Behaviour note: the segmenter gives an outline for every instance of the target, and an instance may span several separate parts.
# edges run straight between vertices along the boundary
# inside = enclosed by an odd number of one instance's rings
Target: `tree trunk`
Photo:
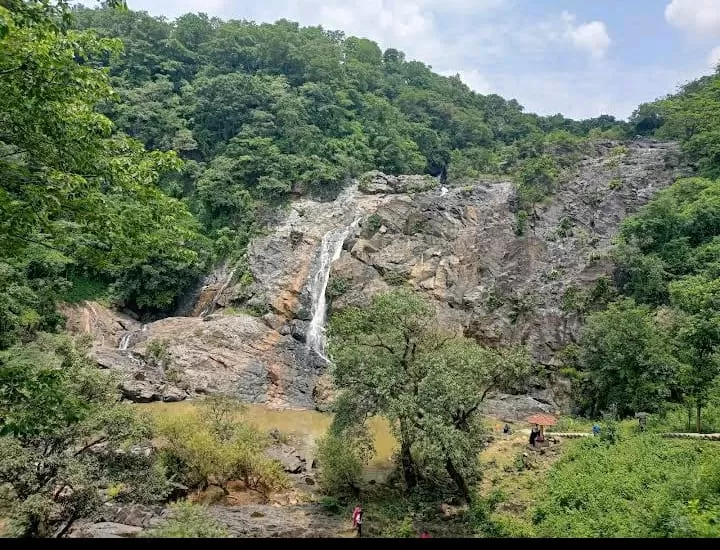
[[[403,473],[403,477],[405,482],[407,491],[410,491],[416,487],[418,483],[418,480],[414,462],[410,450],[410,445],[406,443],[401,443],[401,461]]]
[[[463,497],[467,503],[470,503],[471,499],[470,491],[464,478],[461,474],[454,466],[454,465],[449,457],[446,461],[446,469],[448,473],[460,490]]]
[[[700,401],[698,399],[696,406],[696,429],[697,433],[701,433],[701,413],[702,405]]]

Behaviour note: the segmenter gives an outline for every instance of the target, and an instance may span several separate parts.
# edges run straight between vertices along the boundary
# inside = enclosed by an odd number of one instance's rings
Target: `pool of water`
[[[311,410],[274,409],[259,404],[251,404],[240,414],[240,419],[265,432],[275,429],[292,437],[293,441],[298,442],[303,446],[305,453],[311,457],[314,452],[316,440],[325,434],[333,419],[332,414]],[[369,422],[369,428],[374,440],[376,454],[366,468],[366,477],[374,478],[389,471],[392,466],[392,456],[397,447],[397,443],[390,431],[388,423],[382,418],[372,418]],[[139,404],[134,407],[156,414],[179,414],[195,412],[197,406],[191,401],[184,402]]]

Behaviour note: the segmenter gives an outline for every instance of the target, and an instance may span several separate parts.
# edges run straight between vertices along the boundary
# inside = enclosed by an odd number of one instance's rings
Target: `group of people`
[[[362,536],[363,515],[363,511],[360,505],[356,505],[353,511],[352,517],[353,529],[356,530],[358,538]],[[433,538],[427,530],[423,530],[421,534],[420,533],[420,538]]]

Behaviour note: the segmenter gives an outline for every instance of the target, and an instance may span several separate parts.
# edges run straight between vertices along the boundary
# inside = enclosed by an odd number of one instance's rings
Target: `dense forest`
[[[130,502],[163,503],[172,491],[172,478],[194,487],[239,475],[264,491],[288,485],[281,471],[261,455],[265,442],[261,434],[228,428],[222,403],[211,404],[207,420],[172,419],[154,428],[117,400],[112,379],[86,358],[84,346],[65,337],[58,302],[101,298],[144,317],[160,316],[173,310],[179,297],[218,261],[239,258],[270,212],[300,194],[327,198],[371,168],[394,174],[429,174],[452,186],[486,174],[513,177],[523,203],[531,204],[554,192],[554,181],[592,139],[623,140],[639,135],[678,141],[697,176],[679,181],[624,223],[613,256],[618,269],[603,292],[575,300],[586,321],[581,340],[566,350],[564,374],[573,380],[578,411],[594,419],[613,411],[607,425],[641,410],[661,414],[672,427],[678,415],[695,430],[719,429],[720,351],[720,71],[683,86],[677,93],[639,107],[627,123],[608,116],[583,121],[525,113],[517,101],[473,92],[456,77],[440,77],[429,67],[366,39],[282,20],[272,24],[221,20],[191,13],[172,21],[129,10],[119,1],[94,9],[41,0],[0,0],[0,516],[12,518],[14,535],[61,536],[73,520],[99,507],[97,487],[125,487],[120,497]],[[482,350],[465,341],[439,345],[430,336],[415,366],[431,385],[424,401],[395,392],[405,381],[382,377],[394,359],[378,353],[371,374],[378,387],[366,388],[354,378],[354,357],[367,353],[355,337],[380,329],[373,320],[387,314],[385,329],[394,337],[393,311],[426,318],[426,305],[401,293],[376,304],[378,315],[355,310],[334,320],[337,384],[348,389],[347,410],[356,410],[370,394],[377,413],[402,422],[408,410],[423,410],[424,424],[407,432],[407,444],[422,448],[423,461],[407,455],[402,465],[407,486],[447,474],[471,504],[468,523],[478,532],[505,536],[533,533],[590,537],[621,532],[633,536],[717,536],[719,463],[708,453],[656,441],[651,445],[610,432],[607,439],[582,443],[553,473],[558,481],[537,506],[532,526],[509,526],[491,520],[493,502],[474,499],[469,485],[481,476],[474,458],[484,442],[478,437],[479,405],[474,400],[484,381],[525,376],[530,366],[520,353]],[[335,491],[348,484],[347,468],[358,474],[361,440],[331,432],[324,453],[337,459],[339,474],[324,472]],[[160,459],[111,452],[99,455],[87,452],[97,433],[110,451],[149,442],[155,428],[171,443]],[[633,459],[653,473],[634,478],[622,504],[648,503],[646,517],[607,515],[627,487],[626,471],[616,467]],[[602,471],[613,491],[602,504],[585,505],[596,487],[587,470]],[[663,485],[661,457],[695,468]],[[200,534],[217,534],[213,525],[185,510]],[[346,430],[340,413],[334,430]],[[657,487],[651,503],[646,487]]]

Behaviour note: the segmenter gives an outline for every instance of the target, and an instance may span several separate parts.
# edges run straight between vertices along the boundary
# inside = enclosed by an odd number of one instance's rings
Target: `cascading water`
[[[321,242],[317,259],[315,265],[314,273],[309,282],[309,287],[311,299],[311,320],[306,333],[306,342],[309,349],[325,360],[325,347],[326,343],[325,334],[326,308],[326,289],[328,284],[331,267],[334,261],[338,259],[342,251],[342,247],[345,240],[356,227],[360,220],[356,219],[350,226],[332,230],[325,234]]]
[[[211,301],[203,310],[200,314],[200,318],[203,318],[215,311],[218,302],[223,293],[227,288],[232,281],[236,271],[234,268],[229,274],[227,278],[221,287],[216,293]]]
[[[142,325],[140,329],[127,332],[122,337],[119,343],[118,349],[121,351],[126,351],[130,344],[132,337],[139,332],[146,331],[147,329],[147,325]]]

